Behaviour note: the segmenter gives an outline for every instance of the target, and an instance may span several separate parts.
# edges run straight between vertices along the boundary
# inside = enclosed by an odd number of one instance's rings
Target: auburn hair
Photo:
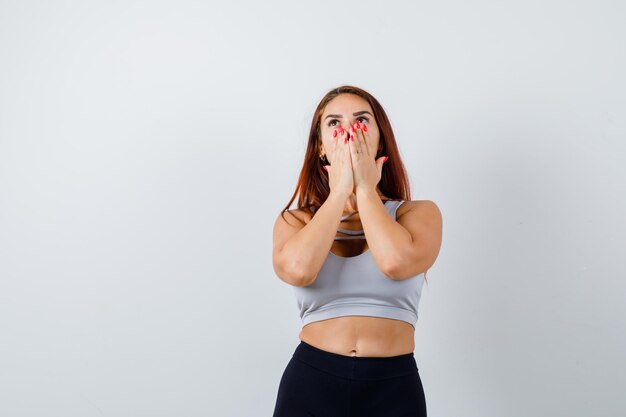
[[[288,211],[294,200],[298,195],[297,208],[313,216],[329,195],[330,191],[328,172],[323,168],[324,163],[319,157],[318,151],[321,146],[321,118],[327,104],[336,97],[342,94],[351,94],[359,96],[368,102],[372,109],[380,133],[379,146],[375,159],[384,155],[390,157],[383,165],[380,181],[378,187],[382,193],[392,200],[411,200],[410,184],[405,167],[402,162],[390,122],[385,111],[376,98],[366,91],[355,86],[345,85],[331,89],[323,96],[314,112],[309,131],[308,141],[303,163],[295,190],[290,200],[282,210],[280,215],[284,218],[284,213]],[[296,217],[298,221],[303,222]]]

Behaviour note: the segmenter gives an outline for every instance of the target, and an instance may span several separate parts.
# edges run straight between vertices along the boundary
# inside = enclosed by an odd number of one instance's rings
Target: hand
[[[326,169],[328,173],[330,190],[333,193],[338,193],[347,197],[353,192],[354,187],[353,172],[348,141],[348,132],[341,127],[339,127],[332,132],[337,134],[331,141],[333,143],[331,151],[333,156],[329,160],[333,166],[327,164]]]
[[[375,190],[382,177],[382,167],[386,157],[381,157],[377,160],[374,159],[376,150],[371,148],[369,141],[369,134],[363,130],[364,124],[357,122],[349,128],[353,140],[349,140],[350,153],[354,178],[355,195],[360,190]]]

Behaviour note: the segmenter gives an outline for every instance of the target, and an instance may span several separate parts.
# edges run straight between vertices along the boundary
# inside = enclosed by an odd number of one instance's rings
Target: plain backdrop
[[[295,189],[314,108],[327,90],[347,83],[373,93],[387,111],[411,180],[412,198],[436,201],[443,215],[443,245],[419,305],[415,355],[425,390],[429,417],[622,416],[626,407],[626,274],[625,259],[626,171],[626,7],[622,1],[394,1],[238,2],[188,1],[1,1],[0,11],[0,415],[9,417],[166,416],[267,417],[273,411],[280,378],[297,344],[301,324],[292,288],[274,274],[271,259],[273,223]]]

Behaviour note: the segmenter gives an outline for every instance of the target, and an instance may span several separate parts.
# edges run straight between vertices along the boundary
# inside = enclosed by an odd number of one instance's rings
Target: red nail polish
[[[355,132],[355,130],[354,126],[350,125],[352,126],[350,128],[351,132]]]
[[[385,158],[383,162],[386,162],[389,158],[389,156],[385,156]]]
[[[334,139],[337,135],[337,131],[336,128],[333,132],[333,137]]]
[[[363,129],[366,133],[368,131],[367,126],[366,124],[363,124]]]
[[[359,122],[357,120],[356,127],[358,128],[362,127],[361,126]]]

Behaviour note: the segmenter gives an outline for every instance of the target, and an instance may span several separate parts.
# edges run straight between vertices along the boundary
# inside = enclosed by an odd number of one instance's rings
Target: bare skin
[[[396,356],[413,352],[415,348],[413,326],[404,321],[379,317],[361,316],[343,316],[311,323],[303,327],[299,335],[300,340],[325,351],[331,352],[346,356],[373,357],[383,357]],[[358,255],[366,251],[368,247],[365,239],[352,239],[348,240],[335,240],[330,250],[337,256],[350,257]],[[340,223],[339,227],[354,230],[362,230],[362,225],[358,213]],[[397,218],[407,211],[413,202],[407,201],[398,208]],[[302,215],[303,219],[308,223],[311,218],[307,215]],[[380,195],[383,201],[388,200],[386,196]],[[347,236],[339,231],[336,236]]]
[[[361,316],[343,316],[311,323],[303,327],[299,336],[300,340],[320,349],[346,356],[379,357],[395,356],[413,352],[414,348],[414,327],[405,321],[379,317]],[[380,143],[380,132],[369,103],[361,97],[351,94],[341,94],[328,103],[321,118],[320,129],[320,155],[326,155],[331,165],[338,167],[339,171],[331,176],[330,186],[332,190],[342,192],[346,189],[350,193],[347,197],[343,214],[349,214],[358,211],[355,184],[351,174],[344,178],[345,170],[341,160],[342,155],[337,146],[339,142],[333,134],[334,130],[344,128],[347,132],[356,121],[367,125],[369,154],[375,155]],[[334,240],[331,250],[336,256],[351,257],[356,256],[368,250],[366,239]],[[360,218],[358,213],[340,223],[339,227],[354,230],[363,230]],[[397,217],[401,216],[409,207],[412,202],[407,201],[398,209]],[[389,198],[381,194],[377,185],[376,190],[383,201]],[[304,212],[303,218],[307,223],[310,219]],[[346,236],[339,231],[337,236]]]

